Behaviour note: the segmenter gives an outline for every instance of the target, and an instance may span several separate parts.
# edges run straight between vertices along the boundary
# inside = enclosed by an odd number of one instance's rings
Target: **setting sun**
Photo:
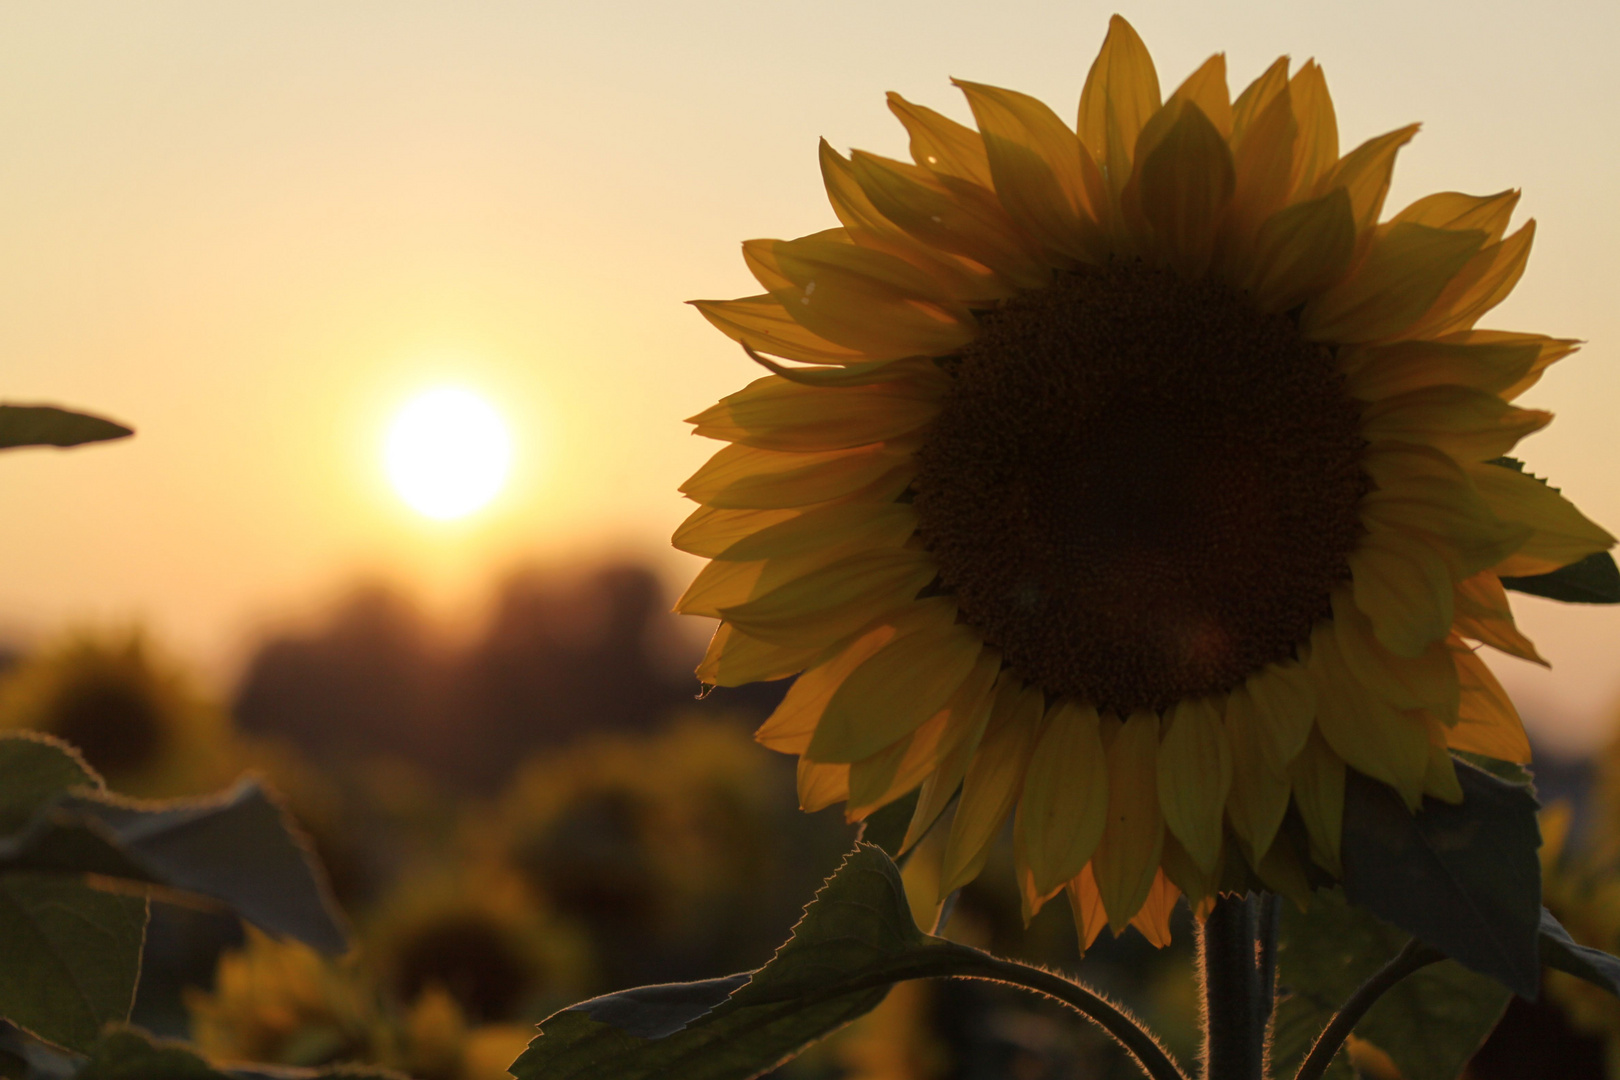
[[[397,494],[414,510],[437,521],[461,518],[485,506],[500,492],[507,479],[512,455],[511,439],[502,418],[486,400],[469,390],[442,386],[417,395],[400,410],[389,429],[385,451],[386,471]]]

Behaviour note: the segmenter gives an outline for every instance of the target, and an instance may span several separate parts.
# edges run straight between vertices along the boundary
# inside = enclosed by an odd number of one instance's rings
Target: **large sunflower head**
[[[681,489],[701,506],[675,534],[677,547],[711,559],[678,607],[722,621],[698,674],[720,686],[799,675],[758,739],[800,757],[801,803],[812,810],[843,799],[856,819],[920,786],[912,841],[960,794],[944,855],[943,888],[971,880],[1008,815],[1015,815],[1020,884],[1032,909],[1066,887],[1086,938],[1134,919],[1157,940],[1178,891],[1199,902],[1237,858],[1280,889],[1304,874],[1278,832],[1296,806],[1311,862],[1336,873],[1346,766],[1391,785],[1409,802],[1461,799],[1450,750],[1524,762],[1529,750],[1514,708],[1473,650],[1479,642],[1539,662],[1511,617],[1500,576],[1546,573],[1611,545],[1612,537],[1503,455],[1551,417],[1510,403],[1574,342],[1474,327],[1519,279],[1534,225],[1505,233],[1519,195],[1433,194],[1382,220],[1395,154],[1417,130],[1406,126],[1342,154],[1322,69],[1279,60],[1232,101],[1219,54],[1163,99],[1148,51],[1118,16],[1085,83],[1074,128],[1033,97],[962,81],[977,131],[891,94],[888,104],[910,134],[911,163],[821,146],[822,175],[841,227],[794,240],[748,241],[743,253],[764,294],[697,306],[772,372],[693,419],[698,433],[729,443]]]

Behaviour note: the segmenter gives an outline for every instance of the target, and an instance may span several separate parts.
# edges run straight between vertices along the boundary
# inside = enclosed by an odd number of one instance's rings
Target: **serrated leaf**
[[[137,983],[147,915],[145,898],[99,892],[73,878],[33,873],[0,873],[0,1015],[51,1042],[76,1050],[90,1046],[107,1023],[128,1019]]]
[[[1546,574],[1523,577],[1501,577],[1503,588],[1569,603],[1606,604],[1620,603],[1620,570],[1609,552],[1599,552],[1588,555],[1579,561]]]
[[[1620,997],[1620,958],[1598,949],[1582,945],[1574,941],[1563,926],[1550,911],[1542,907],[1540,925],[1542,962],[1548,967],[1573,975]]]
[[[69,411],[53,406],[29,406],[0,404],[0,449],[39,445],[65,447],[126,437],[134,434],[131,428],[97,416]]]
[[[23,828],[41,806],[52,798],[74,787],[102,788],[102,782],[74,748],[50,736],[32,732],[15,732],[0,735],[0,836],[6,836]]]
[[[857,838],[882,848],[888,856],[902,866],[911,852],[901,853],[901,848],[915,810],[919,791],[914,791],[876,810],[864,820]]]
[[[862,843],[854,850],[809,906],[790,939],[763,969],[723,980],[649,988],[601,997],[559,1012],[542,1023],[541,1033],[510,1069],[521,1080],[650,1080],[675,1076],[685,1080],[745,1080],[770,1069],[810,1042],[876,1007],[894,980],[951,974],[962,947],[923,935],[912,922],[898,870],[877,846]]]
[[[1344,891],[1349,899],[1477,972],[1491,976],[1526,999],[1534,1000],[1539,992],[1540,873],[1537,804],[1530,792],[1459,761],[1455,769],[1466,800],[1456,807],[1428,798],[1414,815],[1391,788],[1349,769],[1346,775],[1342,845]]]
[[[39,809],[26,828],[0,841],[0,868],[93,873],[157,884],[217,899],[271,935],[295,938],[327,953],[342,953],[348,943],[314,860],[285,813],[255,781],[245,780],[217,799],[137,804],[104,792],[62,793]]]
[[[1273,1076],[1291,1077],[1326,1023],[1358,987],[1399,952],[1410,936],[1347,901],[1339,890],[1316,892],[1309,910],[1303,913],[1290,906],[1284,910],[1279,943],[1279,982],[1286,995],[1276,1010],[1272,1050]],[[1508,1003],[1510,992],[1495,981],[1447,960],[1411,974],[1387,992],[1354,1029],[1356,1034],[1390,1055],[1406,1080],[1454,1080],[1490,1033]],[[1340,1052],[1327,1076],[1349,1080],[1352,1072],[1346,1055]]]

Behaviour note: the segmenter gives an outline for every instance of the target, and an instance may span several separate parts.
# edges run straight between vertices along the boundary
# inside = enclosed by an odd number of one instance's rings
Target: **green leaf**
[[[90,1046],[107,1023],[128,1019],[138,978],[147,914],[146,899],[97,891],[75,879],[32,873],[0,873],[0,1014],[44,1039],[76,1050]]]
[[[1537,998],[1540,982],[1539,940],[1541,920],[1538,806],[1530,791],[1458,761],[1455,769],[1466,800],[1457,807],[1426,798],[1419,813],[1412,814],[1391,788],[1351,770],[1346,775],[1342,841],[1343,885],[1349,899],[1470,968],[1494,978],[1529,1001]]]
[[[1620,603],[1620,570],[1609,552],[1599,552],[1588,555],[1579,561],[1546,574],[1523,577],[1501,577],[1504,588],[1569,603],[1605,604]]]
[[[1326,1023],[1358,986],[1393,958],[1408,941],[1408,935],[1347,902],[1341,891],[1318,890],[1307,913],[1289,906],[1284,912],[1279,941],[1279,982],[1286,996],[1276,1010],[1272,1052],[1273,1076],[1291,1077]],[[1393,986],[1356,1026],[1355,1033],[1389,1054],[1406,1080],[1454,1080],[1494,1027],[1508,1003],[1511,993],[1497,982],[1447,960],[1422,969]],[[1347,1056],[1340,1052],[1327,1076],[1349,1080],[1351,1073]]]
[[[1620,997],[1620,957],[1575,942],[1554,915],[1544,907],[1541,913],[1541,952],[1544,965],[1578,977]]]
[[[28,406],[0,404],[0,449],[39,445],[66,447],[92,442],[122,438],[134,434],[131,428],[93,415],[77,413],[50,406]]]
[[[910,852],[902,854],[900,850],[914,813],[919,793],[915,790],[873,812],[862,822],[857,839],[878,846],[899,865],[903,866]]]
[[[541,1024],[541,1033],[510,1069],[521,1080],[648,1080],[677,1077],[683,1080],[744,1080],[768,1070],[808,1044],[877,1006],[894,980],[951,974],[963,947],[922,935],[911,919],[898,871],[878,847],[861,843],[820,891],[787,941],[767,965],[757,971],[704,982],[645,988],[599,997],[554,1014]]]
[[[0,841],[0,868],[92,873],[153,883],[217,899],[260,928],[276,936],[292,937],[330,954],[346,951],[347,939],[312,856],[285,813],[256,782],[248,780],[218,798],[153,804],[128,802],[105,792],[68,792],[42,806],[25,829]]]
[[[22,829],[45,802],[73,787],[102,788],[102,782],[74,748],[52,736],[31,732],[14,732],[0,735],[0,836],[6,836]]]
[[[0,1051],[26,1063],[25,1080],[232,1080],[408,1080],[397,1072],[377,1066],[343,1065],[314,1069],[245,1065],[212,1065],[184,1043],[156,1039],[137,1028],[125,1027],[107,1030],[87,1054],[62,1054],[30,1041],[0,1024]]]

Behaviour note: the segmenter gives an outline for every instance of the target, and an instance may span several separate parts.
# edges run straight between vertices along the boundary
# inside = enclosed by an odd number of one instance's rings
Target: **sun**
[[[471,391],[457,387],[438,387],[420,393],[401,408],[388,431],[385,448],[386,471],[395,490],[407,505],[422,515],[439,521],[463,518],[487,505],[502,489],[509,474],[513,444],[503,419],[488,401]]]

